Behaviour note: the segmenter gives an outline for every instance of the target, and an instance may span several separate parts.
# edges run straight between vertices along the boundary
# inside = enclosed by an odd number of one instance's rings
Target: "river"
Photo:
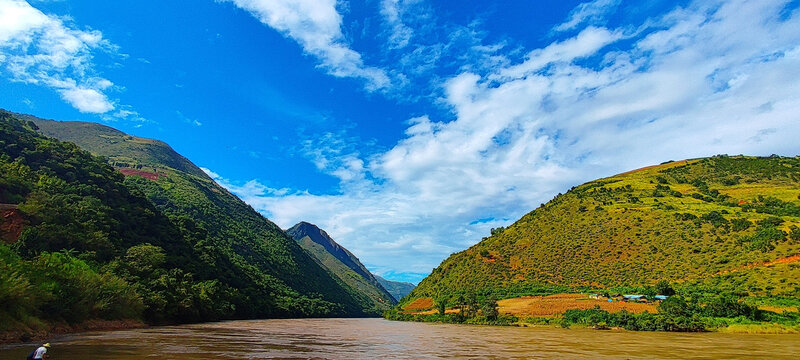
[[[68,335],[51,340],[52,360],[127,359],[262,359],[277,358],[300,359],[316,358],[341,359],[522,358],[652,359],[657,358],[740,359],[800,359],[800,335],[742,335],[715,333],[665,333],[591,330],[581,329],[499,327],[397,322],[380,319],[292,319],[275,320],[237,321]],[[0,359],[24,359],[35,345],[0,345]]]

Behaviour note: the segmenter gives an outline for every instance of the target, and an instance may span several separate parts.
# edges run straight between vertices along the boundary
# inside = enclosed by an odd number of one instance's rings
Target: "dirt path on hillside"
[[[796,254],[788,257],[777,259],[772,261],[752,263],[735,268],[719,272],[713,276],[718,276],[737,272],[739,271],[753,269],[753,268],[770,266],[780,264],[786,264],[795,262],[800,261],[800,254]]]

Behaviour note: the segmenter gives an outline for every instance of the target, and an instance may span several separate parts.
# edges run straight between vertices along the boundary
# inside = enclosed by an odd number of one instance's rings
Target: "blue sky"
[[[797,155],[800,151],[800,14],[798,1],[556,1],[300,0],[162,1],[42,1],[0,0],[0,107],[47,118],[101,122],[138,136],[163,139],[256,209],[286,229],[302,219],[317,224],[360,258],[369,269],[389,279],[417,282],[448,255],[478,242],[492,227],[505,226],[558,193],[589,180],[664,161],[718,154]]]

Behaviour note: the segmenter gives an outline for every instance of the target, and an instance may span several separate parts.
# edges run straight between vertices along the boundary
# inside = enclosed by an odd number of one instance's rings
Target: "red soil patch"
[[[432,308],[434,305],[433,299],[429,297],[425,298],[419,298],[410,303],[403,307],[404,310],[411,310],[409,311],[418,310],[426,310]]]
[[[792,263],[798,261],[800,261],[800,254],[796,254],[796,255],[791,256],[764,263],[762,266],[769,266],[777,264],[788,263]]]
[[[156,181],[160,176],[164,176],[164,174],[160,174],[157,172],[151,172],[128,168],[118,168],[119,171],[126,176],[139,176],[145,178],[149,180]]]
[[[2,238],[3,242],[7,244],[15,243],[18,239],[25,225],[25,221],[20,211],[16,209],[16,205],[9,205],[3,204],[0,208],[0,238]]]
[[[741,266],[737,268],[732,269],[719,272],[717,275],[721,275],[725,274],[738,272],[738,271],[750,269],[758,267],[769,266],[780,264],[794,263],[795,262],[800,261],[800,254],[796,254],[788,257],[777,259],[772,261],[766,262],[753,263]]]

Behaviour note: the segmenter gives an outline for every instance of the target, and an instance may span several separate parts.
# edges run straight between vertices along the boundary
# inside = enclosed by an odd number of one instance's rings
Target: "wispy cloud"
[[[201,122],[196,119],[187,117],[180,111],[176,111],[176,116],[183,122],[195,126],[199,127],[203,125]]]
[[[580,4],[571,12],[568,20],[555,27],[554,30],[559,32],[571,30],[582,24],[588,23],[591,25],[603,25],[600,24],[607,14],[613,12],[618,7],[622,0],[595,0]]]
[[[405,48],[409,43],[414,31],[402,21],[402,16],[407,5],[404,0],[382,0],[380,12],[389,28],[390,32],[389,39],[390,47],[396,49]]]
[[[223,184],[285,228],[303,219],[320,225],[373,268],[388,273],[427,273],[450,253],[465,248],[488,234],[490,228],[504,225],[570,187],[592,179],[667,160],[729,153],[794,155],[800,151],[795,137],[800,131],[800,48],[800,11],[781,0],[696,2],[640,24],[623,24],[627,28],[638,28],[636,34],[624,35],[621,29],[583,25],[591,12],[584,6],[576,9],[567,24],[577,30],[577,35],[528,52],[527,57],[517,64],[498,62],[485,72],[463,70],[443,82],[443,102],[452,109],[455,120],[448,121],[422,116],[410,120],[403,139],[389,150],[372,153],[353,151],[307,153],[321,171],[338,177],[342,181],[341,194],[317,195],[300,190],[273,190],[254,180],[243,184],[227,180]]]
[[[95,75],[92,62],[92,53],[97,51],[116,52],[116,47],[105,39],[98,30],[79,30],[65,20],[45,14],[24,1],[18,0],[0,0],[0,64],[13,80],[22,82],[50,87],[59,93],[62,99],[80,111],[86,113],[107,113],[116,107],[104,92],[113,85],[110,81]]]
[[[390,79],[384,70],[366,65],[363,60],[361,54],[350,48],[342,33],[342,16],[336,9],[337,0],[226,0],[247,11],[263,23],[278,31],[297,42],[302,46],[305,52],[319,59],[320,66],[333,76],[359,78],[364,80],[368,90],[373,91],[387,88],[390,84]]]

